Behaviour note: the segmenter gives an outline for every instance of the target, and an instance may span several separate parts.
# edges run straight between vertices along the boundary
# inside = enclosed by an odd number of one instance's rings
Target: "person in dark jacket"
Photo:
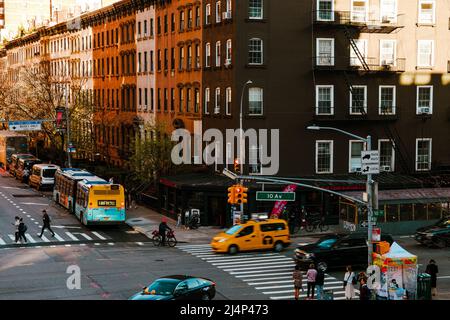
[[[159,226],[159,233],[162,239],[162,246],[166,245],[165,244],[166,237],[166,233],[168,230],[171,231],[173,230],[167,225],[167,219],[165,218],[163,218],[162,221]]]
[[[316,293],[317,300],[322,300],[323,298],[324,290],[324,282],[325,274],[321,268],[318,268],[317,271],[319,272],[317,272],[315,285],[317,290]]]
[[[19,240],[22,241],[22,238],[26,244],[27,242],[26,235],[27,228],[23,221],[23,218],[20,218],[20,223],[18,227],[18,230]]]
[[[44,232],[46,228],[47,229],[52,233],[52,238],[53,236],[54,238],[55,234],[51,228],[50,223],[51,221],[49,215],[48,215],[46,210],[45,209],[41,212],[43,212],[43,224],[42,228],[41,233],[39,236],[39,237],[43,237],[42,236]]]
[[[427,264],[426,270],[425,272],[431,276],[431,283],[432,295],[435,296],[437,295],[437,281],[438,267],[436,264],[435,260],[431,259],[428,265]]]
[[[370,290],[367,285],[367,281],[366,278],[362,277],[360,280],[360,300],[370,300],[370,296],[371,296]]]

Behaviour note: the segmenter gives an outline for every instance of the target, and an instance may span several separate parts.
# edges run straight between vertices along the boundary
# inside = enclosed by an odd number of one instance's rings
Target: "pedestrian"
[[[295,300],[299,300],[299,296],[300,292],[302,289],[302,274],[301,269],[299,265],[296,265],[293,273],[294,285],[294,294]]]
[[[187,208],[185,212],[185,216],[184,225],[186,230],[189,230],[190,213],[190,212]]]
[[[179,228],[181,228],[182,220],[182,216],[181,211],[180,211],[177,216],[177,223],[176,227]]]
[[[437,281],[438,267],[436,264],[435,260],[431,259],[428,264],[425,272],[431,276],[431,283],[432,295],[435,296],[437,295]]]
[[[314,297],[315,283],[316,281],[317,271],[315,268],[314,264],[310,264],[309,268],[306,275],[307,279],[307,299],[313,299]],[[311,296],[310,294],[311,291]]]
[[[162,221],[159,226],[159,233],[161,237],[162,240],[161,245],[164,246],[165,246],[166,236],[166,231],[168,230],[172,231],[172,230],[167,224],[167,220],[164,216],[164,218],[162,218]]]
[[[16,244],[19,240],[19,229],[20,221],[20,217],[16,216],[15,218],[15,222],[13,224],[15,227],[15,242]]]
[[[347,270],[344,276],[344,282],[345,296],[347,300],[351,300],[351,299],[355,298],[355,291],[354,286],[357,282],[356,276],[355,275],[352,270],[352,266],[347,266],[346,270]]]
[[[51,228],[50,224],[51,222],[51,220],[45,209],[43,211],[42,209],[43,217],[43,224],[41,232],[40,236],[39,234],[38,236],[41,238],[46,228],[47,229],[52,233],[52,238],[53,236],[54,238],[55,234]]]
[[[360,297],[359,295],[360,300],[370,300],[371,293],[370,290],[367,285],[367,281],[366,278],[361,278],[360,281]]]
[[[324,296],[324,285],[325,273],[323,269],[319,267],[318,268],[317,273],[315,281],[315,285],[317,293],[317,300],[322,300]]]
[[[20,241],[24,240],[25,243],[27,243],[26,235],[27,227],[24,223],[23,220],[23,218],[20,218],[20,223],[18,227],[18,236]]]

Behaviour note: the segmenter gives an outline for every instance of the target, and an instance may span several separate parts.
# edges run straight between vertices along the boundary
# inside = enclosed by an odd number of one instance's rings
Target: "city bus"
[[[125,194],[123,185],[114,184],[96,179],[86,179],[78,183],[75,208],[75,214],[83,225],[98,224],[120,224],[124,223],[126,219],[125,204]]]
[[[85,170],[72,168],[67,169],[60,169],[56,171],[55,177],[55,181],[53,193],[53,200],[58,204],[69,210],[69,212],[74,213],[75,209],[74,205],[77,188],[77,182],[88,179],[96,177],[95,175]]]

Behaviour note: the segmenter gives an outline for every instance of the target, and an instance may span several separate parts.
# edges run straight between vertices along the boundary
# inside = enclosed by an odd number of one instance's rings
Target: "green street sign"
[[[296,200],[296,196],[295,192],[272,192],[259,191],[256,195],[256,200],[259,201],[294,201]]]
[[[374,210],[373,213],[373,215],[377,217],[381,217],[384,216],[384,210]]]

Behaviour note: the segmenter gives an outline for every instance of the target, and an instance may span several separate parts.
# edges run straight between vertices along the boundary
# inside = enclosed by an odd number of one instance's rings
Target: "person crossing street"
[[[54,238],[55,234],[51,228],[50,224],[51,222],[50,218],[46,210],[45,209],[41,212],[43,212],[43,224],[41,232],[41,234],[37,236],[42,237],[45,230],[46,229],[48,229],[52,234],[52,238],[53,236]]]

